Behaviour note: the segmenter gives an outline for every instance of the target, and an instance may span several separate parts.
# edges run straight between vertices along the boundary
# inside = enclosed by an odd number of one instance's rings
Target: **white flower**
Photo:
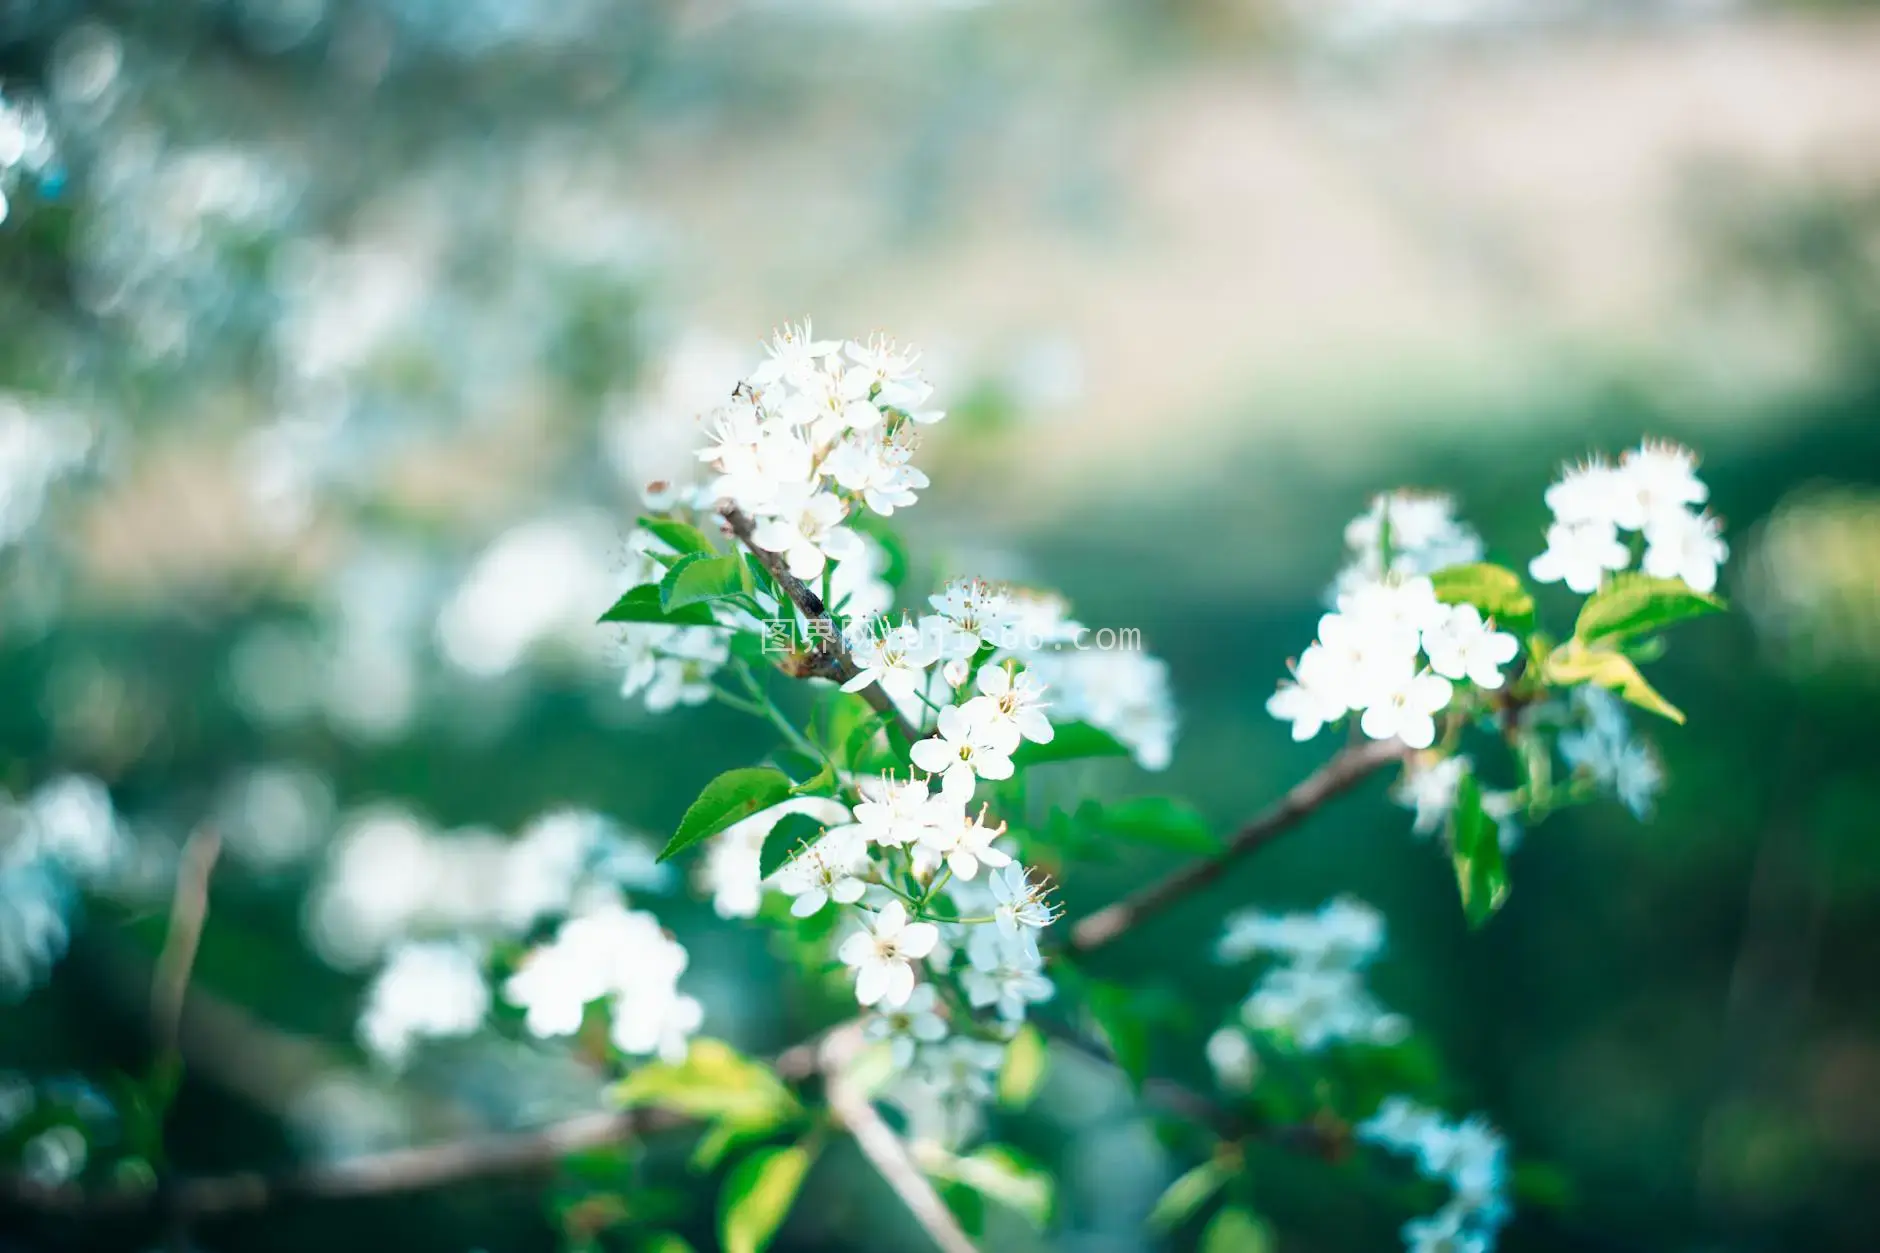
[[[761,851],[768,834],[785,815],[803,813],[833,830],[850,821],[849,810],[837,800],[807,796],[787,800],[735,823],[711,839],[699,873],[704,888],[712,894],[714,911],[723,919],[755,917],[761,905],[764,886],[761,871]]]
[[[1354,558],[1337,580],[1341,589],[1381,579],[1387,574],[1427,574],[1447,567],[1479,560],[1483,549],[1479,537],[1455,517],[1455,502],[1447,495],[1398,491],[1374,497],[1367,511],[1347,524],[1344,539]],[[1386,525],[1391,559],[1386,570],[1383,550]]]
[[[1337,599],[1337,613],[1398,652],[1414,653],[1419,634],[1441,620],[1447,608],[1437,599],[1432,581],[1427,576],[1410,576],[1360,584],[1341,592]]]
[[[927,672],[938,658],[937,649],[913,626],[904,624],[882,632],[865,628],[851,653],[860,672],[841,686],[844,692],[856,692],[876,683],[898,702],[916,701],[927,680]]]
[[[1441,711],[1450,701],[1454,689],[1448,680],[1428,672],[1416,673],[1405,672],[1399,680],[1386,686],[1375,702],[1366,708],[1360,724],[1366,736],[1379,740],[1396,738],[1413,748],[1427,748],[1434,743],[1436,729],[1433,715]]]
[[[683,1061],[689,1049],[689,1039],[703,1023],[703,1008],[695,998],[678,994],[672,988],[650,988],[635,996],[622,995],[615,1006],[609,1038],[623,1052],[637,1056],[657,1055],[669,1064]]]
[[[1323,669],[1313,676],[1313,690],[1339,702],[1348,710],[1361,711],[1384,699],[1406,673],[1413,672],[1420,628],[1408,628],[1384,616],[1368,618],[1338,612],[1324,615],[1319,624],[1319,646],[1324,659],[1313,664]]]
[[[864,431],[879,425],[883,416],[869,397],[873,381],[864,371],[843,369],[838,359],[826,359],[818,371],[798,381],[799,391],[787,398],[780,410],[784,418],[796,425],[810,428],[814,440],[821,445],[839,439],[848,431]]]
[[[986,806],[982,805],[979,814],[969,819],[961,808],[952,810],[922,834],[921,840],[924,845],[942,856],[955,875],[969,881],[976,878],[981,864],[997,869],[1011,865],[1010,855],[992,845],[1006,832],[1006,823],[990,828],[984,822]]]
[[[468,1036],[482,1024],[491,1000],[478,954],[465,944],[437,941],[408,942],[397,949],[367,991],[367,1002],[358,1022],[359,1037],[369,1052],[393,1067],[403,1067],[417,1039]]]
[[[609,993],[608,966],[591,959],[587,937],[573,933],[576,919],[564,925],[557,942],[537,949],[503,985],[503,997],[508,1003],[525,1009],[525,1026],[532,1035],[543,1038],[569,1035],[579,1029],[586,1006]]]
[[[1695,591],[1711,594],[1717,585],[1718,567],[1728,556],[1728,545],[1721,537],[1721,522],[1707,513],[1700,514],[1678,509],[1657,514],[1646,523],[1644,529],[1647,546],[1641,566],[1645,573],[1657,578],[1680,579]]]
[[[840,960],[856,972],[856,993],[859,1004],[868,1007],[882,1002],[893,1008],[907,1004],[916,984],[911,961],[925,957],[939,941],[938,929],[931,923],[909,921],[905,907],[897,899],[884,906],[865,929],[848,936],[837,953]]]
[[[765,346],[769,358],[752,371],[750,381],[761,387],[781,381],[800,386],[818,373],[821,361],[839,351],[840,345],[836,340],[814,340],[810,319],[805,319],[801,326],[787,324],[774,332],[771,342]]]
[[[41,785],[25,803],[26,840],[38,854],[51,858],[81,880],[96,881],[122,865],[131,852],[131,844],[116,815],[109,792],[99,780],[90,776],[62,775]]]
[[[1465,756],[1450,756],[1425,764],[1419,759],[1413,759],[1393,793],[1393,799],[1399,804],[1414,810],[1413,833],[1427,836],[1441,829],[1455,805],[1461,781],[1471,768],[1470,760]]]
[[[867,841],[885,847],[899,847],[919,840],[942,814],[924,779],[899,779],[891,772],[884,772],[880,777],[861,780],[857,788],[862,799],[854,808],[855,827]]]
[[[796,917],[812,917],[831,899],[840,904],[854,904],[864,896],[866,886],[858,876],[867,865],[866,846],[856,826],[847,826],[831,831],[786,862],[773,877],[776,886],[794,898],[790,912]]]
[[[1462,1211],[1447,1208],[1428,1218],[1411,1220],[1401,1229],[1407,1253],[1488,1253],[1488,1243],[1485,1235],[1465,1230]]]
[[[942,621],[930,624],[923,619],[923,630],[935,630],[942,657],[970,659],[983,643],[997,643],[1000,631],[1015,612],[1010,597],[1002,588],[977,579],[951,581],[938,593],[930,596],[929,603]]]
[[[1598,524],[1604,526],[1616,526],[1625,506],[1626,485],[1618,469],[1602,458],[1596,457],[1584,463],[1567,468],[1560,479],[1545,491],[1544,499],[1556,522],[1562,524]]]
[[[807,486],[791,485],[778,490],[774,506],[775,515],[761,520],[752,532],[752,540],[760,549],[784,555],[789,572],[800,580],[818,579],[829,560],[843,561],[859,551],[859,537],[841,526],[846,511],[839,497]]]
[[[1022,740],[1013,723],[975,716],[962,706],[949,706],[939,711],[935,735],[911,746],[911,763],[928,774],[941,776],[943,793],[961,805],[973,794],[976,778],[999,780],[1010,778],[1014,772],[1011,756]]]
[[[892,1062],[896,1070],[906,1070],[913,1062],[920,1046],[936,1044],[945,1039],[948,1032],[946,1021],[936,1011],[938,996],[932,984],[922,984],[914,989],[903,1005],[870,1018],[864,1026],[864,1034],[869,1040],[890,1040]]]
[[[1010,1023],[1019,1023],[1025,1018],[1028,1005],[1050,999],[1055,993],[1054,983],[1039,970],[1040,958],[1035,948],[1002,933],[998,928],[979,925],[972,929],[967,944],[969,968],[961,974],[961,984],[973,1006],[980,1009],[996,1005],[1001,1018]]]
[[[1422,633],[1422,644],[1433,672],[1453,680],[1467,680],[1485,689],[1499,689],[1503,683],[1501,668],[1513,660],[1519,648],[1514,635],[1493,630],[1483,619],[1478,609],[1470,604],[1453,605]]]
[[[1023,738],[1038,743],[1048,743],[1054,738],[1054,730],[1042,711],[1049,705],[1042,698],[1046,688],[1027,670],[1018,669],[1015,662],[988,667],[978,672],[977,685],[982,695],[969,700],[965,707],[969,715],[989,721],[1009,723]]]
[[[1669,442],[1645,441],[1639,448],[1623,454],[1618,474],[1622,482],[1619,508],[1614,517],[1619,526],[1629,530],[1642,530],[1666,515],[1684,512],[1686,506],[1700,506],[1708,500],[1708,488],[1696,475],[1697,457],[1691,450]]]
[[[1554,522],[1546,531],[1547,549],[1530,561],[1529,569],[1531,576],[1543,583],[1563,582],[1575,593],[1588,594],[1598,589],[1605,572],[1624,569],[1631,559],[1626,546],[1619,541],[1615,525],[1609,521]]]
[[[1231,1026],[1218,1028],[1206,1042],[1205,1055],[1218,1085],[1227,1092],[1244,1093],[1251,1089],[1256,1075],[1257,1058],[1244,1032]]]
[[[629,624],[620,635],[621,662],[625,666],[620,693],[627,699],[644,692],[643,703],[649,712],[662,713],[680,705],[698,705],[710,699],[713,691],[712,678],[730,657],[727,632],[715,627],[670,627],[658,624]]]
[[[1587,720],[1583,728],[1563,732],[1558,739],[1559,751],[1571,770],[1582,771],[1611,792],[1641,821],[1647,816],[1664,780],[1663,770],[1650,746],[1632,736],[1630,723],[1619,700],[1600,688],[1583,687],[1574,689],[1574,704]]]
[[[1282,683],[1266,704],[1266,709],[1274,718],[1291,723],[1292,738],[1297,742],[1311,739],[1328,723],[1335,721],[1348,711],[1346,689],[1339,683],[1332,657],[1322,645],[1315,643],[1305,650],[1294,667],[1294,681]]]
[[[822,470],[848,491],[860,494],[869,509],[884,516],[891,516],[897,508],[909,507],[917,503],[917,492],[929,486],[928,475],[909,464],[914,450],[913,437],[903,428],[898,432],[857,434],[838,443],[823,463]]]
[[[866,342],[850,341],[844,346],[844,354],[858,367],[854,372],[864,377],[876,392],[880,403],[908,410],[924,401],[932,390],[918,374],[919,351],[911,346],[903,350],[893,338],[872,333]]]
[[[1004,867],[991,877],[990,888],[995,902],[994,917],[1001,931],[1009,938],[1016,939],[1025,928],[1041,929],[1052,924],[1059,912],[1046,900],[1048,885],[1042,881],[1033,881],[1028,870],[1015,864]]]

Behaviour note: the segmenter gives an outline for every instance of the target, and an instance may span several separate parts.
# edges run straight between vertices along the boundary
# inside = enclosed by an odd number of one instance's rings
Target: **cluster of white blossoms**
[[[1639,819],[1647,817],[1664,781],[1663,769],[1652,747],[1633,733],[1631,722],[1621,701],[1603,689],[1587,687],[1573,690],[1570,706],[1578,721],[1574,728],[1562,731],[1557,742],[1565,764],[1620,801]]]
[[[1480,560],[1484,549],[1479,535],[1456,516],[1454,499],[1447,494],[1401,490],[1374,496],[1366,512],[1348,522],[1343,536],[1350,556],[1338,576],[1334,590],[1341,592],[1386,580],[1432,574],[1441,569]]]
[[[370,1054],[393,1069],[405,1067],[417,1040],[455,1038],[470,1035],[481,1027],[489,1010],[490,994],[484,972],[486,958],[480,947],[466,940],[407,940],[393,949],[385,965],[369,986],[357,1026],[358,1038]]]
[[[552,942],[534,950],[503,986],[504,1000],[525,1010],[527,1030],[539,1038],[567,1036],[580,1029],[588,1005],[604,1001],[610,1014],[612,1041],[623,1053],[640,1058],[656,1054],[669,1061],[683,1060],[690,1038],[703,1022],[700,1002],[679,992],[678,981],[690,961],[686,950],[664,930],[652,913],[625,909],[615,900],[600,901],[562,922]]]
[[[1544,494],[1554,519],[1546,534],[1546,550],[1531,560],[1529,574],[1543,583],[1561,582],[1578,594],[1593,593],[1608,574],[1632,567],[1633,551],[1621,537],[1623,531],[1641,535],[1645,544],[1640,569],[1653,577],[1681,580],[1696,591],[1710,593],[1716,588],[1718,567],[1728,557],[1721,521],[1702,509],[1710,493],[1696,473],[1697,457],[1691,450],[1668,442],[1646,441],[1613,463],[1599,456],[1568,469]]]
[[[1259,980],[1240,1008],[1240,1023],[1249,1030],[1277,1037],[1309,1054],[1343,1042],[1390,1044],[1402,1040],[1409,1029],[1404,1018],[1379,1006],[1363,985],[1363,971],[1384,947],[1384,922],[1377,910],[1348,896],[1332,899],[1314,913],[1270,914],[1251,910],[1231,916],[1216,951],[1219,961],[1236,962],[1263,955],[1279,959]],[[1209,1044],[1218,1071],[1233,1050],[1219,1038]]]
[[[0,96],[0,222],[10,215],[10,197],[25,180],[35,181],[45,191],[55,191],[62,179],[56,165],[56,150],[46,110],[37,100],[23,96]]]
[[[1413,748],[1427,748],[1436,740],[1436,715],[1449,706],[1459,681],[1494,691],[1504,683],[1504,669],[1518,653],[1516,637],[1498,630],[1474,605],[1440,603],[1428,575],[1390,575],[1372,582],[1345,580],[1334,610],[1320,619],[1318,637],[1294,663],[1292,681],[1283,682],[1267,703],[1268,712],[1291,725],[1294,740],[1304,741],[1349,713],[1361,715],[1359,724],[1366,735],[1375,740],[1399,739]]]
[[[133,848],[104,784],[89,776],[68,775],[49,780],[18,804],[0,793],[0,1001],[17,999],[36,987],[65,952],[80,891],[106,886],[125,868]]]
[[[1408,1253],[1491,1253],[1502,1225],[1510,1218],[1508,1153],[1505,1138],[1479,1115],[1451,1123],[1439,1112],[1398,1096],[1384,1100],[1374,1116],[1358,1127],[1358,1138],[1389,1151],[1412,1155],[1422,1176],[1447,1184],[1452,1190],[1451,1199],[1436,1214],[1408,1222],[1402,1232]]]

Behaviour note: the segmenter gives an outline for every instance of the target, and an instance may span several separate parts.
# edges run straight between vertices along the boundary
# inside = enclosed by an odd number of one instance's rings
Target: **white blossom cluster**
[[[1408,1222],[1402,1232],[1408,1253],[1490,1253],[1511,1212],[1507,1194],[1509,1175],[1506,1139],[1484,1119],[1476,1115],[1453,1123],[1437,1112],[1400,1096],[1384,1100],[1373,1117],[1358,1126],[1358,1138],[1392,1152],[1412,1155],[1422,1176],[1447,1184],[1452,1190],[1451,1199],[1436,1214]]]
[[[1240,1008],[1240,1023],[1249,1030],[1274,1036],[1309,1054],[1343,1042],[1390,1044],[1403,1039],[1409,1029],[1405,1019],[1376,1003],[1363,984],[1363,971],[1384,947],[1384,921],[1375,908],[1341,895],[1312,913],[1272,914],[1251,910],[1231,916],[1216,951],[1222,962],[1236,962],[1263,955],[1278,959],[1260,978]],[[1233,1052],[1227,1044],[1217,1041],[1209,1045],[1218,1069]]]
[[[1664,782],[1663,768],[1650,745],[1635,735],[1621,700],[1601,688],[1581,687],[1571,693],[1571,708],[1579,722],[1558,736],[1559,751],[1569,768],[1591,779],[1599,787],[1616,798],[1641,820],[1647,817]]]
[[[1440,603],[1429,576],[1418,574],[1366,582],[1349,580],[1337,595],[1336,610],[1321,617],[1317,640],[1295,661],[1292,681],[1284,682],[1266,704],[1272,716],[1290,723],[1294,740],[1304,741],[1349,713],[1359,714],[1363,733],[1375,740],[1398,739],[1415,748],[1427,748],[1436,741],[1436,716],[1450,705],[1458,681],[1493,691],[1504,684],[1504,669],[1519,651],[1515,636],[1499,630],[1473,605]]]
[[[131,852],[130,839],[103,784],[88,776],[68,775],[46,782],[21,803],[0,797],[0,999],[16,1000],[39,985],[67,948],[75,908],[82,890],[106,885],[125,867]]]
[[[1652,577],[1681,580],[1696,591],[1710,593],[1716,588],[1718,568],[1730,551],[1721,536],[1722,522],[1701,508],[1708,499],[1708,487],[1696,475],[1697,457],[1691,450],[1672,443],[1649,440],[1622,455],[1616,464],[1598,456],[1569,469],[1544,494],[1553,518],[1546,535],[1547,549],[1533,559],[1528,572],[1541,583],[1563,582],[1571,590],[1584,595],[1596,591],[1607,574],[1631,568],[1633,550],[1621,538],[1622,531],[1640,534],[1645,544],[1640,569]]]
[[[1454,499],[1447,494],[1401,490],[1374,496],[1367,510],[1346,524],[1344,537],[1349,556],[1334,585],[1339,593],[1395,577],[1400,578],[1432,574],[1441,569],[1480,560],[1484,549],[1479,535],[1456,516]]]
[[[476,1031],[484,1022],[491,1000],[484,972],[486,957],[479,946],[465,939],[447,940],[415,940],[400,942],[369,986],[357,1026],[360,1042],[376,1059],[394,1068],[403,1068],[418,1040],[464,1037]]]
[[[90,427],[78,417],[26,401],[24,397],[0,394],[0,549],[19,542],[33,527],[44,509],[52,484],[79,468],[91,450],[94,436]],[[0,143],[4,143],[4,122],[0,120]],[[4,193],[0,193],[0,206],[4,206]]]

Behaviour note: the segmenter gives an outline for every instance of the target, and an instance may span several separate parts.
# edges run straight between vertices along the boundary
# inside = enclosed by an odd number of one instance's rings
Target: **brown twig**
[[[976,1247],[914,1158],[908,1146],[890,1128],[864,1092],[850,1082],[846,1074],[847,1064],[864,1043],[859,1024],[848,1024],[826,1036],[820,1051],[822,1068],[828,1077],[826,1094],[831,1110],[852,1135],[859,1149],[898,1196],[925,1233],[943,1253],[977,1253]]]
[[[165,941],[153,975],[151,995],[151,1019],[153,1038],[160,1057],[174,1058],[177,1053],[184,1005],[208,910],[210,879],[222,845],[215,831],[203,827],[189,836],[180,854]]]
[[[1281,799],[1237,830],[1220,853],[1188,864],[1159,881],[1080,920],[1073,928],[1067,952],[1083,956],[1109,944],[1149,917],[1164,910],[1217,880],[1229,867],[1272,842],[1330,800],[1356,785],[1380,768],[1408,757],[1411,750],[1399,740],[1367,741],[1347,747],[1287,792]]]
[[[801,677],[820,677],[842,685],[860,673],[842,638],[840,627],[830,615],[820,595],[790,572],[782,555],[761,548],[754,541],[754,522],[740,510],[727,506],[721,512],[729,531],[749,550],[797,609],[804,614],[818,643],[807,653],[798,658],[791,672]],[[888,694],[877,684],[870,684],[859,691],[869,705],[892,722],[910,744],[921,737],[919,732],[905,717]]]

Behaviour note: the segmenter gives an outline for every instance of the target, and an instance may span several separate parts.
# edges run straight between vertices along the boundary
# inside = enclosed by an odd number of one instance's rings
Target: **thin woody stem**
[[[754,542],[754,524],[747,514],[729,505],[721,511],[728,529],[752,554],[805,618],[819,643],[799,660],[792,672],[802,677],[821,677],[843,685],[861,673],[842,638],[840,628],[828,612],[822,596],[790,572],[782,555],[762,549]],[[878,684],[870,684],[860,690],[860,694],[874,710],[889,718],[910,744],[921,738],[920,732],[906,719],[892,699]]]
[[[1109,945],[1148,918],[1167,909],[1217,880],[1233,865],[1275,840],[1335,797],[1347,791],[1378,770],[1406,758],[1413,751],[1400,741],[1366,741],[1348,746],[1238,830],[1220,853],[1188,864],[1159,881],[1080,920],[1073,928],[1067,952],[1082,956]]]

